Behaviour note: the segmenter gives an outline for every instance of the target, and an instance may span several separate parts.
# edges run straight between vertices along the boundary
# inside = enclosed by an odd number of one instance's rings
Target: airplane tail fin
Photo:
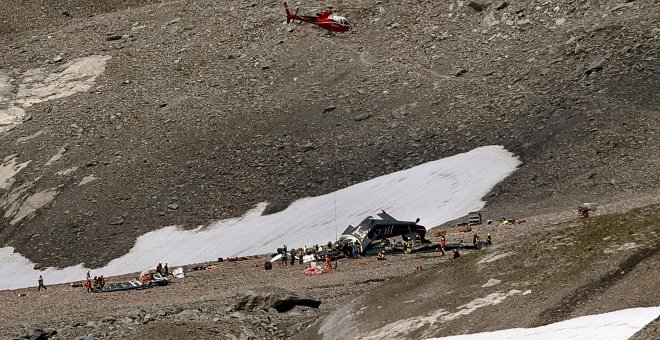
[[[287,17],[287,24],[289,24],[293,19],[293,15],[290,11],[286,2],[284,3],[285,9],[285,10]]]

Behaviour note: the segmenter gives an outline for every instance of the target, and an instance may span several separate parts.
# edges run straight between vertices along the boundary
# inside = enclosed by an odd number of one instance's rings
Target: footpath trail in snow
[[[596,315],[585,316],[559,322],[535,328],[517,328],[497,331],[430,339],[429,340],[502,340],[530,339],[539,340],[572,339],[581,339],[624,340],[629,338],[660,315],[660,307],[648,307],[646,308],[634,308]]]
[[[374,215],[382,210],[401,220],[413,220],[420,217],[420,224],[430,228],[464,215],[469,211],[481,209],[485,203],[480,199],[519,166],[520,162],[517,157],[500,146],[485,146],[465,153],[419,165],[413,168],[386,175],[321,196],[300,199],[281,212],[265,216],[261,215],[268,203],[262,203],[241,217],[218,221],[209,226],[187,231],[173,225],[145,234],[138,238],[133,248],[125,255],[112,261],[103,268],[93,270],[93,275],[102,275],[108,276],[140,271],[153,267],[156,262],[167,262],[171,266],[210,261],[222,257],[268,253],[285,244],[292,248],[335,240],[349,224],[356,224],[369,215]],[[34,264],[19,254],[13,252],[13,247],[0,248],[0,289],[11,289],[36,285],[36,279],[40,274],[44,275],[47,284],[51,284],[81,280],[87,270],[82,264],[62,269],[48,268],[42,271],[33,270]]]

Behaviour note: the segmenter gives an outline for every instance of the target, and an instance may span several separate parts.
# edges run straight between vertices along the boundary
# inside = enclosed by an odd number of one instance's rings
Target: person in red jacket
[[[445,236],[443,235],[441,238],[440,246],[443,255],[445,254],[446,240]]]

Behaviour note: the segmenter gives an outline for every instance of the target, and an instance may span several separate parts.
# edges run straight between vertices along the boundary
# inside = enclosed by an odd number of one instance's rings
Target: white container
[[[597,207],[597,203],[583,203],[582,206],[590,211],[596,211]]]

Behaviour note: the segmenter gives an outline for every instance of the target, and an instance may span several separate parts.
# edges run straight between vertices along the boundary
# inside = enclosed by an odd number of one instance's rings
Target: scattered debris
[[[97,180],[97,178],[93,175],[89,175],[84,177],[83,177],[79,183],[78,182],[78,186],[82,186],[87,184],[93,181]]]

